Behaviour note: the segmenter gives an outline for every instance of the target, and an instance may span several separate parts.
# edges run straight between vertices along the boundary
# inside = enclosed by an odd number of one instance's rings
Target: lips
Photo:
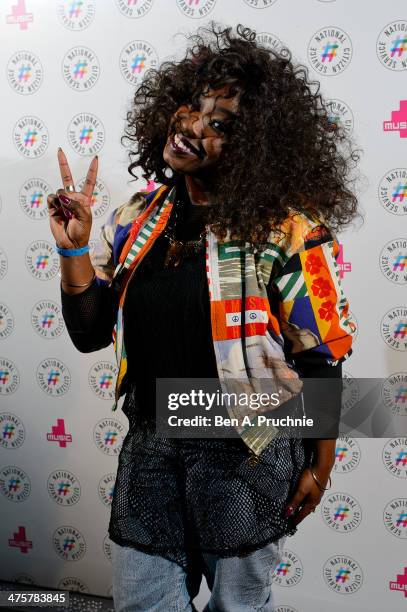
[[[178,133],[172,135],[170,139],[170,143],[173,149],[178,153],[187,155],[192,153],[201,159],[204,157],[203,153],[192,145],[185,137]],[[183,146],[179,146],[175,140],[175,135],[179,140]]]

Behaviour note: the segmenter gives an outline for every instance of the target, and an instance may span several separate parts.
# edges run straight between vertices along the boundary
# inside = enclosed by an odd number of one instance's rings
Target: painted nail
[[[59,195],[58,197],[61,201],[63,203],[68,205],[69,203],[70,205],[71,200],[67,197],[63,195]]]
[[[58,147],[58,152],[61,152],[62,150],[62,148],[60,147]]]
[[[287,518],[291,516],[293,514],[294,510],[293,506],[288,506],[285,510],[284,517]]]

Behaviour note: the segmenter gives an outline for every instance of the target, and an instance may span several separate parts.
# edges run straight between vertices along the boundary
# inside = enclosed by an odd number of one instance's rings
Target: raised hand
[[[88,244],[92,225],[91,200],[96,181],[98,168],[98,159],[97,155],[91,161],[83,188],[80,192],[74,191],[65,191],[68,186],[74,187],[74,183],[67,159],[63,151],[58,149],[58,160],[63,187],[63,189],[58,189],[56,194],[50,194],[47,199],[51,230],[58,247],[67,249],[74,248],[79,248]]]

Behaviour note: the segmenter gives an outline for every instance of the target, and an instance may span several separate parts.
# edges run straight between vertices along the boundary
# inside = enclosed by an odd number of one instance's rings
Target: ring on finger
[[[73,192],[75,191],[75,187],[72,185],[68,185],[65,187],[65,191],[69,192]]]

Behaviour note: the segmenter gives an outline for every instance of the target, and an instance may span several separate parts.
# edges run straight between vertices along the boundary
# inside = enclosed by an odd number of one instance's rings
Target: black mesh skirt
[[[295,487],[299,476],[307,461],[303,439],[277,436],[260,455],[258,462],[254,465],[248,448],[241,439],[177,439],[159,438],[155,433],[153,424],[139,418],[134,393],[129,389],[122,408],[129,417],[129,430],[120,452],[116,482],[113,496],[109,529],[109,537],[119,545],[132,546],[147,553],[160,555],[186,568],[191,555],[201,552],[207,552],[224,557],[245,555],[287,535],[293,535],[297,529],[283,515],[285,506]]]

